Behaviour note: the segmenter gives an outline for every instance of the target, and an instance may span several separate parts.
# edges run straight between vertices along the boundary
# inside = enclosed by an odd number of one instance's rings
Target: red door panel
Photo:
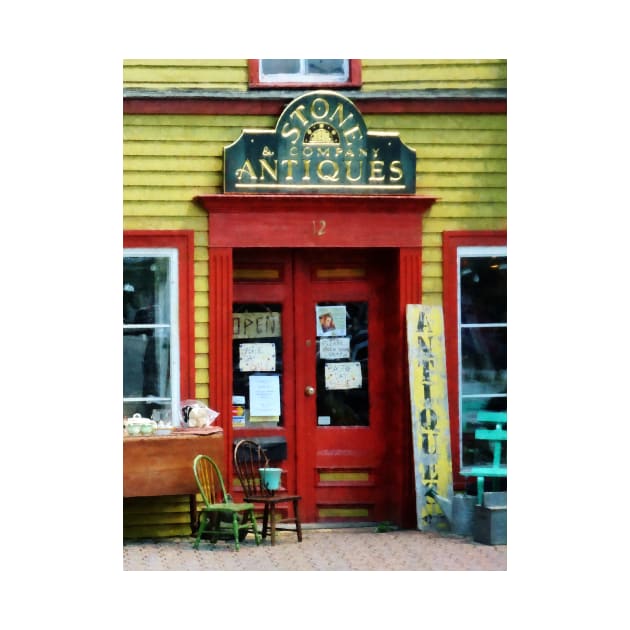
[[[283,467],[287,470],[287,486],[303,495],[301,511],[304,522],[342,522],[380,521],[388,518],[392,493],[387,484],[387,453],[389,447],[387,425],[388,397],[386,363],[388,303],[392,298],[391,257],[387,252],[379,254],[343,249],[319,250],[234,250],[234,308],[281,310],[282,340],[271,340],[281,354],[282,415],[278,425],[250,425],[235,430],[235,437],[281,435],[286,438],[288,451]],[[328,328],[331,318],[335,328]]]

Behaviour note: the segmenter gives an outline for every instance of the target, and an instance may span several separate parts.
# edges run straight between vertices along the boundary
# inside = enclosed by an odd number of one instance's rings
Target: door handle
[[[315,393],[315,388],[311,386],[306,386],[304,392],[306,396],[313,396]]]

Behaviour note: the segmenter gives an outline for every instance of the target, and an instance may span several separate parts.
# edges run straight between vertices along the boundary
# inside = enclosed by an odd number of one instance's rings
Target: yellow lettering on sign
[[[259,158],[259,162],[261,167],[261,171],[260,180],[263,181],[265,180],[265,171],[269,174],[274,181],[277,181],[277,160],[273,160],[274,164],[274,167],[271,167],[266,159]]]
[[[239,181],[243,178],[244,175],[248,175],[252,181],[258,181],[254,171],[253,167],[247,158],[241,168],[236,170],[236,176]]]
[[[384,162],[380,161],[370,161],[370,171],[369,182],[381,182],[385,180],[385,176],[382,170],[385,164]]]
[[[402,163],[398,160],[396,160],[391,162],[389,169],[390,169],[390,181],[395,182],[400,181],[403,177]]]

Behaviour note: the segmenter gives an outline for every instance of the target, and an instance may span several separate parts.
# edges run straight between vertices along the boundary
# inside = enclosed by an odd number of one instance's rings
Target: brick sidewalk
[[[417,571],[507,571],[507,545],[493,546],[476,543],[470,538],[412,530],[404,530],[377,534],[373,528],[342,528],[338,529],[305,529],[302,543],[298,543],[295,533],[280,532],[275,546],[271,546],[268,538],[257,547],[250,533],[242,544],[240,551],[236,552],[232,543],[220,541],[214,546],[203,540],[198,551],[192,548],[193,538],[174,538],[146,541],[125,541],[123,548],[123,569],[127,571],[233,571],[242,570],[265,571],[373,571],[384,570]]]

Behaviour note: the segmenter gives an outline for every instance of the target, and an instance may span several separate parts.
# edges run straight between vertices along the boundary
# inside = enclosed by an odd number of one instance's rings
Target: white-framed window
[[[178,286],[178,250],[173,248],[124,248],[123,253],[123,416],[130,417],[135,413],[157,420],[171,421],[175,425],[179,424],[179,365]]]
[[[487,246],[483,247],[457,247],[458,287],[459,383],[460,451],[460,467],[487,463],[493,460],[486,441],[477,442],[474,435],[475,429],[484,426],[478,415],[479,411],[507,411],[507,248],[503,246]],[[505,461],[507,448],[503,448],[502,457]]]
[[[345,83],[349,80],[350,72],[349,59],[259,59],[259,82],[264,83],[325,83],[334,82]]]

